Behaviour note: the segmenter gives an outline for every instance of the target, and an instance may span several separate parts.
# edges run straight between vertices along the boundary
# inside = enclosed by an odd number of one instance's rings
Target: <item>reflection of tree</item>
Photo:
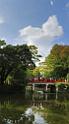
[[[68,124],[69,113],[68,109],[69,105],[69,103],[63,102],[62,103],[57,101],[55,102],[49,102],[51,103],[47,105],[45,111],[44,109],[45,112],[43,113],[48,113],[46,115],[48,116],[44,116],[47,120],[49,123],[55,124],[59,124],[63,123],[64,124]]]

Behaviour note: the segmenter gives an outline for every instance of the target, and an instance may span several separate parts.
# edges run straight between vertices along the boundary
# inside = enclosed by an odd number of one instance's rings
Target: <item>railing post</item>
[[[56,86],[56,92],[58,92],[58,86]]]
[[[58,98],[58,86],[56,86],[56,101]]]
[[[35,84],[33,82],[33,92],[35,89]]]
[[[48,86],[46,83],[46,92],[48,90],[47,86]]]

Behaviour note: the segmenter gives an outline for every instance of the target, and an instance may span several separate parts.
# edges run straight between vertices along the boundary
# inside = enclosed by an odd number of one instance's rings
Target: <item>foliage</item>
[[[38,48],[34,45],[30,45],[29,47],[30,53],[31,51],[33,61],[35,62],[40,61],[40,59],[42,56],[38,54]]]
[[[58,91],[65,91],[65,87],[66,89],[65,84],[61,84],[59,85],[58,86]]]
[[[33,78],[33,72],[34,68],[33,70],[29,69],[27,69],[26,72],[27,79]]]
[[[46,68],[46,72],[49,72],[49,76],[50,74],[52,78],[53,77],[54,79],[54,77],[58,79],[61,78],[65,77],[64,78],[66,77],[68,72],[69,72],[69,46],[57,45],[58,44],[54,45],[49,55],[48,56],[47,58],[46,56],[45,63],[44,64],[47,69]]]
[[[2,86],[4,83],[5,83],[8,76],[11,75],[14,77],[14,74],[19,71],[20,73],[20,77],[22,73],[24,74],[24,70],[25,72],[27,68],[29,68],[33,67],[33,69],[35,65],[33,61],[32,60],[32,55],[27,45],[23,44],[25,45],[20,45],[14,46],[10,45],[6,45],[3,47],[1,48],[0,46],[0,82]],[[21,77],[23,80],[24,78],[23,77],[25,76]],[[6,44],[5,42],[4,44]],[[17,75],[19,75],[18,73]],[[23,68],[23,71],[22,70]]]
[[[20,86],[24,87],[23,88],[24,93],[25,92],[25,88],[27,84],[27,77],[26,72],[26,68],[25,68],[21,66],[22,67],[17,68],[17,70],[15,71],[13,79],[15,79],[13,81],[13,85]]]
[[[4,47],[6,44],[7,43],[3,40],[0,40],[0,48]]]

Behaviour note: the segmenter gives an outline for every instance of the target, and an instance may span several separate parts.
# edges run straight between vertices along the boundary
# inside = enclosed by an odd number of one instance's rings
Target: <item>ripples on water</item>
[[[65,95],[66,94],[58,94],[56,98],[56,94],[46,94],[43,96],[38,95],[36,99],[36,97],[32,97],[32,99],[28,98],[29,99],[23,99],[25,98],[21,95],[9,96],[0,96],[0,124],[63,124],[61,123],[65,124],[69,124],[69,94]]]

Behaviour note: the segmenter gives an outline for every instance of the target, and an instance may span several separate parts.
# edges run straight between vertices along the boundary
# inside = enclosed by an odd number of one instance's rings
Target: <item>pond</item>
[[[25,99],[24,96],[22,94],[16,95],[0,95],[0,124],[63,124],[61,123],[65,124],[69,124],[69,94],[64,93],[58,94],[53,93],[51,94],[46,94],[48,93],[43,94],[39,93],[34,93],[36,94],[32,94],[34,95],[32,96],[28,94]]]

